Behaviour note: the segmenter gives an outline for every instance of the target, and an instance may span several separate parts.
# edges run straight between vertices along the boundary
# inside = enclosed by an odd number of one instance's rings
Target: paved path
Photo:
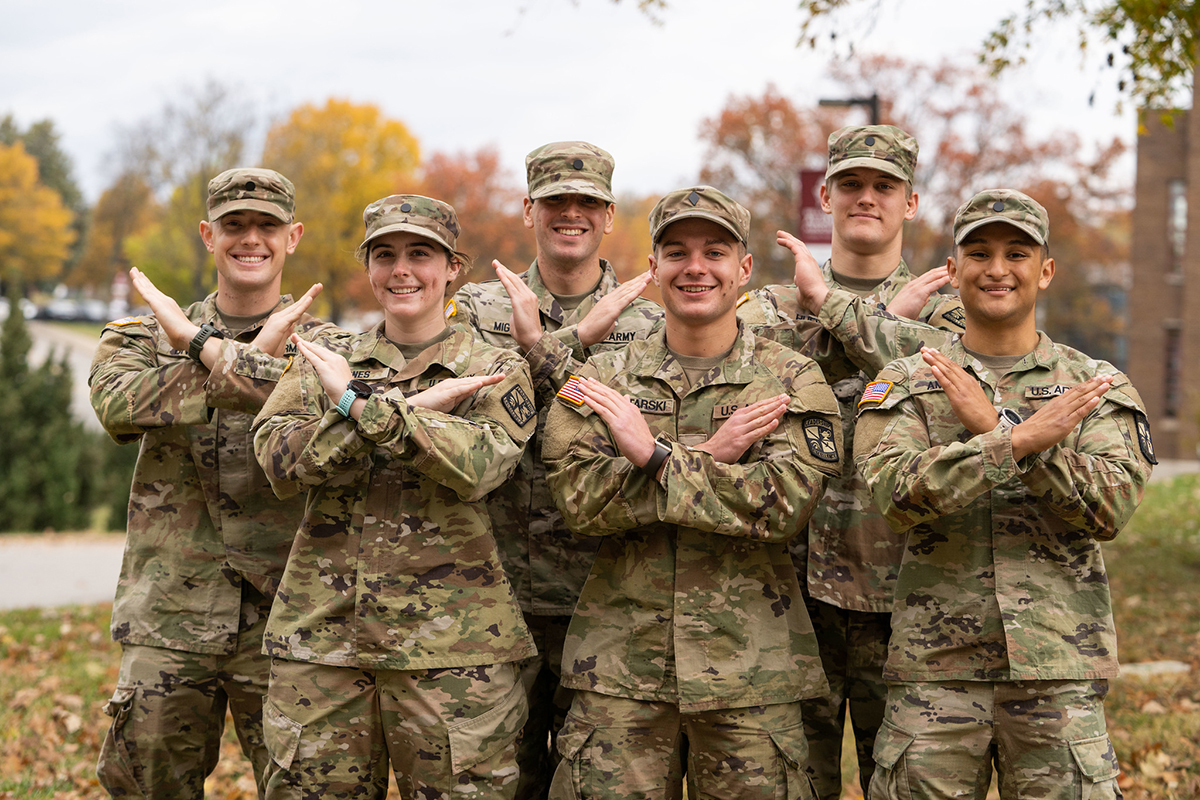
[[[93,355],[103,326],[97,322],[94,334],[88,334],[76,329],[57,324],[30,319],[27,323],[32,341],[29,361],[31,365],[40,366],[52,350],[59,359],[66,352],[73,379],[71,408],[75,418],[83,422],[86,427],[98,431],[102,429],[90,404],[87,380]]]

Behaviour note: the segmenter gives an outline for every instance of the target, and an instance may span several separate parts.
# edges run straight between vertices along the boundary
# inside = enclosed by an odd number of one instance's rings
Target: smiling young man
[[[841,435],[836,400],[812,360],[754,334],[737,320],[735,304],[751,274],[752,257],[746,250],[750,214],[745,208],[710,186],[672,191],[650,213],[653,250],[649,266],[665,305],[665,326],[654,335],[617,351],[594,356],[563,386],[549,412],[543,453],[554,498],[571,529],[600,541],[598,553],[571,620],[562,662],[562,683],[576,692],[558,743],[562,759],[555,774],[550,797],[664,797],[676,793],[685,753],[689,784],[701,797],[812,798],[799,700],[826,691],[817,648],[787,544],[819,503],[828,477],[841,469]]]
[[[1111,603],[1099,542],[1115,538],[1135,510],[1155,460],[1142,402],[1126,377],[1110,365],[1053,342],[1035,328],[1036,297],[1052,282],[1056,267],[1048,252],[1049,222],[1044,208],[1019,191],[989,190],[978,194],[957,210],[949,274],[966,310],[966,331],[960,337],[913,324],[901,337],[940,345],[887,365],[862,394],[854,458],[887,522],[906,538],[897,584],[887,665],[887,716],[876,743],[871,800],[901,798],[986,797],[994,763],[1002,798],[1119,797],[1117,763],[1106,731],[1103,706],[1109,679],[1119,671]]]
[[[489,498],[489,507],[504,563],[539,651],[522,665],[522,678],[529,696],[530,716],[521,742],[519,800],[545,798],[555,759],[554,739],[570,704],[570,692],[560,687],[559,674],[563,636],[595,551],[595,541],[576,536],[566,528],[546,488],[545,471],[538,457],[547,405],[568,376],[593,354],[610,351],[647,336],[661,319],[661,308],[638,296],[649,281],[647,274],[620,285],[613,267],[598,254],[602,239],[612,228],[615,207],[611,184],[614,162],[609,153],[586,142],[556,142],[539,147],[527,156],[528,195],[524,200],[524,225],[534,233],[538,256],[523,275],[516,275],[494,261],[499,280],[463,286],[446,312],[476,329],[488,343],[523,352],[530,367],[540,411],[537,432],[514,476]]]
[[[842,792],[841,754],[847,717],[852,724],[864,794],[874,766],[871,757],[876,733],[883,719],[886,688],[882,675],[888,637],[892,592],[900,556],[900,542],[873,507],[867,489],[846,452],[842,473],[829,482],[825,500],[809,520],[807,533],[792,542],[798,563],[805,565],[806,599],[819,642],[831,693],[805,702],[804,715],[810,750],[810,774],[821,800],[836,800]],[[845,127],[829,135],[826,181],[819,191],[823,210],[832,217],[832,253],[820,271],[829,289],[857,297],[866,314],[887,308],[953,331],[962,331],[962,309],[956,297],[929,293],[945,282],[943,269],[914,279],[902,257],[903,224],[916,216],[919,199],[913,185],[919,146],[913,137],[895,126]],[[795,284],[768,286],[749,294],[738,308],[739,318],[754,325],[795,326],[796,349],[820,363],[839,400],[847,452],[852,448],[854,409],[865,385],[889,356],[870,369],[862,369],[858,339],[839,340],[825,332],[798,292],[803,244],[782,233],[779,241],[797,253],[797,277]],[[910,311],[896,311],[906,294],[919,290],[919,299]],[[885,352],[893,344],[885,338],[878,342]]]
[[[279,502],[253,456],[250,424],[286,366],[284,341],[294,330],[307,339],[333,328],[305,314],[319,286],[295,303],[280,295],[281,269],[302,238],[303,226],[294,220],[294,186],[271,169],[242,168],[223,172],[208,183],[208,219],[200,222],[200,234],[215,262],[218,290],[183,311],[136,269],[131,270],[134,286],[156,313],[109,322],[102,334],[90,372],[91,402],[101,422],[117,443],[141,442],[129,504],[126,549],[113,609],[112,636],[123,648],[117,688],[104,711],[114,718],[97,765],[101,784],[115,797],[202,797],[205,777],[216,767],[227,706],[261,790],[267,756],[262,733],[262,707],[271,663],[261,652],[264,626],[303,508],[302,498]]]

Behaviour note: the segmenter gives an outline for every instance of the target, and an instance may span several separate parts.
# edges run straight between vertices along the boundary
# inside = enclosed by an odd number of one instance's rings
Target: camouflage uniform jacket
[[[246,345],[262,326],[257,323],[235,339],[222,339],[219,360],[213,372],[171,347],[153,315],[115,321],[104,327],[90,372],[91,402],[102,425],[117,443],[141,442],[131,490],[125,551],[112,616],[112,637],[117,642],[202,653],[227,654],[235,650],[244,579],[269,598],[275,593],[303,507],[301,500],[276,500],[252,453],[251,422],[287,364]],[[217,312],[214,294],[184,310],[192,323],[209,323],[232,338]],[[306,315],[295,328],[306,339],[319,338],[339,329]]]
[[[756,291],[739,309],[740,318],[764,319],[764,324],[795,323],[812,335],[803,335],[802,352],[816,360],[822,367],[839,402],[846,451],[840,474],[829,481],[824,501],[809,520],[807,543],[807,585],[812,597],[841,608],[858,611],[889,612],[903,545],[872,504],[869,493],[852,460],[855,410],[863,388],[877,369],[863,371],[847,351],[852,347],[821,329],[817,321],[799,313],[795,286],[767,286]],[[919,313],[920,321],[962,332],[963,312],[958,297],[934,294]],[[872,293],[859,300],[864,312],[883,311],[913,276],[903,261]],[[841,289],[827,260],[822,270],[826,284],[833,292]],[[893,350],[878,366],[907,353]]]
[[[561,385],[589,356],[623,347],[631,341],[645,338],[660,322],[663,310],[654,303],[639,297],[622,312],[608,338],[585,350],[578,339],[577,325],[600,299],[620,286],[611,264],[601,259],[602,277],[594,293],[572,312],[564,312],[540,279],[536,260],[522,278],[538,298],[544,335],[526,356],[532,374],[539,408],[538,432],[512,479],[488,498],[489,511],[499,535],[502,557],[523,611],[537,615],[570,615],[594,557],[596,542],[572,534],[563,523],[546,486],[545,469],[537,457],[548,406]],[[488,343],[516,351],[520,348],[508,332],[512,310],[509,296],[498,280],[479,284],[468,284],[458,291],[448,311],[452,323],[456,318],[475,329]]]
[[[267,626],[263,646],[270,656],[332,665],[408,670],[501,663],[524,658],[536,652],[499,559],[483,498],[510,475],[533,431],[536,418],[527,368],[519,355],[490,347],[462,326],[409,362],[383,334],[382,322],[372,330],[330,342],[330,348],[345,355],[354,375],[374,388],[358,421],[341,416],[308,361],[297,358],[255,421],[255,452],[278,496],[289,497],[307,489],[307,504]],[[506,373],[503,382],[483,389],[448,414],[408,405],[405,399],[447,378]]]
[[[688,389],[683,369],[667,350],[663,332],[616,352],[593,357],[581,371],[633,398],[652,432],[672,448],[660,483],[620,457],[605,423],[587,407],[559,400],[550,409],[543,452],[550,486],[568,525],[581,534],[604,537],[570,624],[563,655],[563,686],[643,700],[675,703],[689,711],[790,702],[828,692],[811,624],[787,545],[820,501],[827,476],[837,474],[842,454],[836,402],[816,365],[804,356],[742,329],[729,358]],[[719,463],[695,446],[708,440],[738,407],[781,393],[791,398],[781,424],[734,464]]]
[[[919,355],[897,360],[881,371],[860,411],[855,459],[886,519],[907,538],[896,591],[886,680],[1081,680],[1116,676],[1118,664],[1108,582],[1098,541],[1115,538],[1140,502],[1153,455],[1141,400],[1126,377],[1109,364],[1052,342],[1043,333],[1036,349],[1001,377],[965,352],[957,335],[942,343],[939,350],[976,377],[996,407],[1013,409],[1026,419],[1055,396],[1097,374],[1116,376],[1100,405],[1061,443],[1015,462],[1010,428],[1001,427],[973,437],[959,422],[937,380]]]

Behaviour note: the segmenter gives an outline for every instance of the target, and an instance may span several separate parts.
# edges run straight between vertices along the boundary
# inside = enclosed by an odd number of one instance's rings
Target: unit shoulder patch
[[[515,423],[520,427],[525,427],[536,415],[536,410],[532,402],[521,386],[517,385],[508,390],[501,398],[503,407]]]
[[[1139,447],[1143,455],[1149,463],[1153,465],[1158,464],[1154,451],[1151,435],[1150,427],[1146,415],[1140,411],[1134,411],[1135,425]]]
[[[826,463],[836,463],[841,461],[841,457],[838,451],[833,424],[826,418],[815,416],[808,416],[803,419],[802,425],[805,441],[811,454],[816,458]]]

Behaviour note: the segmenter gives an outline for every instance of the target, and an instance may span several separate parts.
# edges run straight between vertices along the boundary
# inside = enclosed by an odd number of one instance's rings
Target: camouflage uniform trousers
[[[682,713],[676,704],[616,697],[576,690],[573,705],[557,741],[561,759],[550,790],[551,800],[579,800],[595,798],[630,800],[681,796],[681,760],[687,760],[689,795],[694,800],[713,797],[764,800],[812,800],[814,793],[804,767],[808,757],[799,702]]]
[[[537,647],[537,655],[519,662],[520,678],[529,704],[529,717],[524,729],[518,752],[518,761],[521,773],[516,795],[517,800],[543,800],[548,796],[550,781],[559,760],[555,741],[570,708],[573,690],[560,686],[562,651],[571,616],[540,616],[525,614],[525,620]]]
[[[101,784],[113,797],[203,798],[205,778],[216,768],[228,705],[244,755],[251,761],[260,797],[265,785],[264,773],[269,759],[264,742],[262,722],[263,702],[268,690],[270,659],[262,653],[262,643],[270,601],[244,582],[237,648],[231,655],[206,654],[137,645],[124,645],[116,692],[103,709],[113,720],[101,750],[96,772]]]
[[[830,687],[830,695],[802,701],[804,724],[809,747],[808,773],[821,800],[838,800],[842,791],[841,757],[847,713],[853,727],[861,786],[865,797],[876,765],[872,755],[877,734],[883,722],[888,688],[882,674],[887,659],[890,630],[890,614],[847,610],[806,596],[806,603],[820,650],[823,668]]]
[[[1116,781],[1120,771],[1106,728],[1103,705],[1108,689],[1107,681],[1046,680],[1014,682],[955,681],[889,683],[887,717],[875,744],[876,769],[869,800],[914,800],[920,798],[986,798],[995,763],[1001,800],[1110,800],[1123,797]]]
[[[401,795],[405,800],[466,797],[476,800],[513,800],[518,783],[517,746],[528,709],[514,663],[411,671],[364,669],[276,659],[272,661],[270,690],[264,710],[264,730],[271,757],[267,778],[267,797],[271,800],[310,798],[385,798],[388,786],[389,760]]]

